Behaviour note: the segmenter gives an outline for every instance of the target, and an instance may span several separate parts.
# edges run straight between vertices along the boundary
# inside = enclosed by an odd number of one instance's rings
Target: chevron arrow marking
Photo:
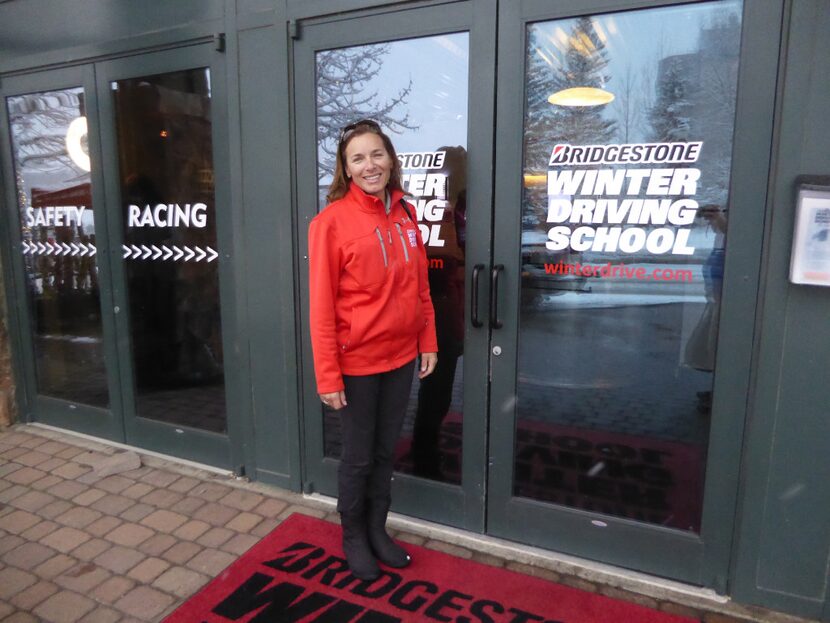
[[[211,247],[207,247],[207,262],[209,263],[216,259],[218,256],[218,252],[217,252],[213,249]]]
[[[184,252],[178,247],[174,245],[173,247],[175,255],[174,256],[174,261],[178,261],[184,254]]]
[[[162,245],[163,252],[164,254],[162,260],[167,260],[172,256],[173,252],[172,250],[165,245]]]

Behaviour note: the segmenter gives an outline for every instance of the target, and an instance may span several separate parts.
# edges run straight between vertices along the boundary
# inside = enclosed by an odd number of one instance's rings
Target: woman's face
[[[381,137],[373,133],[365,133],[357,136],[350,141],[345,148],[345,168],[347,176],[365,192],[384,201],[386,185],[389,181],[393,165],[392,159],[386,150]]]

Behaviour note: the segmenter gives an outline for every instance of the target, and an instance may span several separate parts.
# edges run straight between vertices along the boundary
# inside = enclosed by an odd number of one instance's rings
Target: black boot
[[[402,568],[410,565],[411,559],[407,552],[391,539],[385,529],[386,520],[391,502],[388,498],[384,500],[375,498],[367,501],[368,517],[368,540],[375,557],[387,566],[395,568]]]
[[[367,527],[364,513],[340,513],[343,536],[342,547],[351,573],[356,577],[362,580],[373,580],[380,576],[380,570],[372,554],[367,536]]]

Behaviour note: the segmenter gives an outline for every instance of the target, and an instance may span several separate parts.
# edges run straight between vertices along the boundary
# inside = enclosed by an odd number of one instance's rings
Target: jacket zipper
[[[387,253],[381,231],[378,226],[375,231],[379,241],[383,257],[384,267],[388,269],[388,260]]]
[[[409,260],[409,256],[407,246],[403,235],[401,226],[399,223],[395,223],[395,227],[396,227],[400,238],[404,254],[405,260],[408,264]]]

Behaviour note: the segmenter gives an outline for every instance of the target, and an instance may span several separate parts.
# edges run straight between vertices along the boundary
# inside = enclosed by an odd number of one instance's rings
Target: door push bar
[[[503,326],[503,321],[499,318],[498,305],[498,299],[499,277],[504,270],[504,264],[498,264],[493,267],[491,272],[490,313],[490,326],[494,329],[501,329]],[[473,327],[480,328],[484,326],[484,323],[479,316],[479,310],[478,306],[479,296],[479,288],[480,274],[485,268],[485,264],[475,264],[472,273],[471,302],[470,306],[471,312],[471,323]]]
[[[473,269],[472,276],[471,301],[471,322],[473,327],[480,328],[485,324],[480,320],[478,313],[479,287],[479,279],[481,271],[485,268],[484,264],[476,264]]]
[[[491,271],[491,290],[490,313],[490,324],[492,329],[500,329],[503,327],[503,323],[499,317],[498,308],[498,304],[499,294],[498,290],[499,280],[499,276],[504,269],[504,264],[496,264]]]

